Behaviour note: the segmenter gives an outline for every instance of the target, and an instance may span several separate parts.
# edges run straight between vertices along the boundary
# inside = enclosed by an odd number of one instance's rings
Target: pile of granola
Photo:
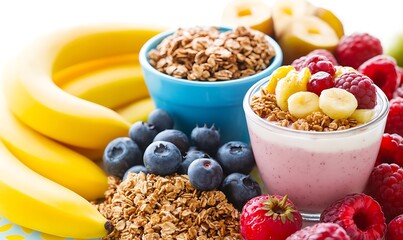
[[[157,239],[225,239],[229,240],[241,239],[239,231],[239,212],[227,200],[224,194],[220,191],[197,191],[189,181],[186,175],[160,176],[142,173],[136,174],[130,173],[127,179],[123,181],[113,177],[109,177],[109,188],[106,192],[104,201],[95,205],[98,209],[114,226],[114,231],[103,239],[142,239],[146,240]]]
[[[324,113],[320,112],[314,112],[304,118],[297,118],[286,111],[281,110],[277,105],[275,95],[267,93],[265,89],[261,87],[260,94],[253,96],[250,104],[253,111],[260,117],[268,121],[275,122],[280,126],[287,127],[298,130],[311,131],[316,131],[320,132],[329,131],[343,130],[351,128],[357,126],[357,121],[351,118],[345,119],[332,119]]]
[[[187,28],[187,29],[180,28],[172,35],[166,38],[153,50],[149,52],[150,64],[159,71],[175,77],[191,80],[211,81],[237,79],[249,76],[261,71],[268,67],[270,61],[275,55],[274,49],[261,32],[240,26],[233,30],[222,32],[216,27],[210,27],[206,28],[200,27]]]

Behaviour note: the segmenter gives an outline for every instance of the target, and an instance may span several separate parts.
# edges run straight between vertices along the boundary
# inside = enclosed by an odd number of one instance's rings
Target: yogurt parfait
[[[243,105],[252,147],[259,172],[266,189],[271,194],[283,195],[287,194],[301,212],[304,220],[319,221],[320,214],[328,205],[350,193],[363,192],[376,159],[385,125],[388,109],[388,101],[384,93],[366,76],[349,67],[335,67],[328,61],[317,56],[305,61],[312,61],[303,67],[283,66],[279,68],[269,77],[255,84],[246,94]]]

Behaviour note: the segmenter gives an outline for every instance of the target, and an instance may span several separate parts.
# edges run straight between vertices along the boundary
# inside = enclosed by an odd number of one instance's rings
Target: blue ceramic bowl
[[[197,125],[202,126],[206,123],[209,127],[213,124],[220,131],[222,143],[235,140],[249,142],[249,139],[246,122],[242,106],[244,96],[248,90],[253,84],[269,75],[282,64],[282,52],[280,47],[273,39],[268,36],[266,37],[270,44],[274,47],[276,54],[268,67],[264,70],[258,73],[248,77],[233,80],[209,82],[203,81],[192,81],[185,79],[179,79],[160,72],[150,65],[148,55],[151,50],[156,48],[167,36],[171,35],[176,31],[165,31],[148,40],[143,46],[140,51],[139,57],[144,76],[145,82],[148,88],[150,94],[157,108],[163,109],[170,113],[175,123],[174,128],[182,131],[189,136],[191,132]],[[226,31],[231,30],[231,28],[220,27],[219,31]]]

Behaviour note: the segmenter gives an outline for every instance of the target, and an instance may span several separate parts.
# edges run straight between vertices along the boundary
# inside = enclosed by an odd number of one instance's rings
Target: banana
[[[5,104],[3,97],[1,95],[0,100],[0,119],[3,121],[0,125],[0,136],[6,146],[20,161],[33,170],[43,176],[64,186],[77,193],[88,200],[95,200],[103,197],[104,193],[108,186],[106,173],[91,160],[48,138],[34,131],[30,128],[26,126],[13,116]]]
[[[53,74],[53,80],[56,85],[60,87],[66,84],[72,80],[90,72],[96,71],[108,67],[121,65],[133,63],[139,63],[138,54],[134,53],[135,54],[126,54],[108,57],[91,60],[79,63],[73,65],[60,70],[60,71]]]
[[[375,110],[373,109],[356,109],[352,114],[350,117],[356,120],[357,120],[357,122],[362,124],[365,123],[369,122],[373,117],[375,113]]]
[[[303,118],[314,112],[320,111],[319,104],[319,96],[311,92],[302,91],[292,94],[288,99],[288,109],[290,113],[294,116],[298,118]]]
[[[45,233],[62,237],[71,238],[99,238],[107,235],[109,230],[110,224],[98,211],[93,205],[79,195],[68,189],[38,174],[19,161],[6,147],[0,140],[0,193],[1,199],[0,210],[0,214],[12,222],[19,225]]]
[[[142,29],[137,27],[121,26],[90,27],[76,28],[69,31],[58,32],[37,41],[27,48],[17,60],[17,62],[4,78],[5,92],[6,99],[12,112],[23,122],[30,127],[44,135],[66,144],[83,148],[96,149],[103,149],[109,141],[119,136],[126,135],[130,126],[129,122],[112,110],[94,103],[81,99],[63,91],[53,81],[53,74],[78,63],[111,56],[137,53],[144,42],[161,31],[156,29]]]
[[[109,108],[115,108],[143,98],[149,96],[148,90],[143,78],[141,67],[137,64],[129,64],[125,65],[120,65],[99,70],[94,72],[90,72],[70,81],[61,87],[65,91],[75,96],[103,106]]]
[[[276,86],[279,80],[286,77],[286,76],[291,70],[295,70],[296,69],[292,66],[290,65],[286,65],[278,68],[270,75],[270,79],[266,87],[266,89],[267,93],[272,94],[274,94]]]
[[[116,110],[118,114],[119,114],[124,118],[131,123],[134,123],[138,121],[142,121],[146,122],[148,120],[148,116],[155,108],[155,106],[153,100],[149,97],[140,100],[132,103],[126,106],[120,108]]]
[[[354,95],[347,91],[343,89],[339,88],[329,88],[331,89],[326,89],[322,91],[319,100],[319,106],[322,111],[332,119],[341,119],[350,117],[357,107],[358,103]]]

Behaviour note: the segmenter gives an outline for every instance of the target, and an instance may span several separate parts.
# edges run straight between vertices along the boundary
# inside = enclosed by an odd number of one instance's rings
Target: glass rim
[[[342,130],[332,131],[313,131],[299,130],[274,124],[260,117],[251,110],[250,101],[255,93],[261,89],[265,85],[269,82],[270,76],[259,81],[252,86],[247,92],[244,97],[243,104],[243,108],[247,119],[251,120],[262,127],[269,128],[278,132],[296,134],[300,136],[328,136],[326,137],[345,135],[353,133],[362,131],[370,126],[379,124],[382,119],[386,118],[389,111],[389,101],[385,94],[379,87],[375,85],[377,98],[377,104],[382,103],[381,108],[375,117],[368,122],[355,127],[350,128]]]

